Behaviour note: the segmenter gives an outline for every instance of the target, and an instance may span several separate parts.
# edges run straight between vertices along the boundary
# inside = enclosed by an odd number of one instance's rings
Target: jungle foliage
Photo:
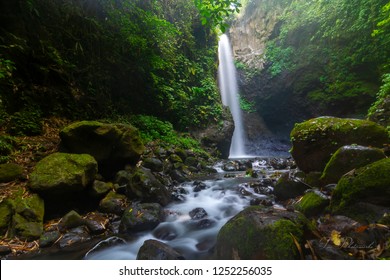
[[[217,62],[217,26],[223,26],[223,18],[230,13],[230,4],[238,1],[138,0],[20,0],[16,1],[0,1],[0,94],[1,120],[12,121],[15,125],[23,125],[27,111],[35,118],[55,115],[73,119],[87,119],[106,118],[123,114],[140,114],[151,115],[171,122],[176,129],[185,130],[191,127],[201,127],[217,120],[222,112],[215,77]],[[33,127],[33,123],[25,123],[32,132],[18,129],[15,134],[37,134],[40,127]],[[207,17],[205,12],[210,4],[216,12]]]
[[[336,104],[342,107],[364,107],[374,99],[382,80],[382,76],[390,72],[390,4],[388,0],[318,0],[314,1],[300,0],[283,1],[285,8],[278,25],[268,44],[266,54],[268,61],[268,72],[274,77],[282,75],[289,75],[295,77],[292,87],[292,94],[306,96],[313,105],[322,108]]]

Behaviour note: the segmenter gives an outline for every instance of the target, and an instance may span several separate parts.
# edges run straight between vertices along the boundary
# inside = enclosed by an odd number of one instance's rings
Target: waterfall
[[[222,102],[224,105],[229,107],[234,120],[235,128],[231,143],[229,158],[242,158],[246,157],[245,146],[245,137],[241,110],[239,102],[238,89],[236,71],[233,61],[233,57],[231,47],[227,35],[223,34],[220,38],[219,45],[219,85],[221,94]]]

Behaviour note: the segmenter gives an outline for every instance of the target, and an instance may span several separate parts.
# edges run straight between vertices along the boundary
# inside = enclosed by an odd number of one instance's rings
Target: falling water
[[[229,106],[234,121],[235,127],[232,139],[229,158],[242,158],[246,157],[245,146],[244,128],[243,125],[241,108],[239,104],[237,80],[236,75],[236,70],[233,62],[233,58],[231,49],[227,35],[223,34],[220,39],[219,44],[219,83],[221,94],[222,102],[225,106]]]

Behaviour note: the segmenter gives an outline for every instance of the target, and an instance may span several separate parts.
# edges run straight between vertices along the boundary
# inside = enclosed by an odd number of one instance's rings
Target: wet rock
[[[375,148],[367,147],[356,145],[350,145],[348,146],[344,146],[338,149],[331,158],[327,164],[322,174],[321,179],[325,184],[332,183],[337,183],[342,176],[346,173],[354,169],[359,168],[374,162],[385,158],[386,157],[382,150]]]
[[[0,256],[8,255],[8,254],[12,253],[12,251],[10,247],[8,246],[2,246],[4,245],[0,246]]]
[[[384,127],[380,126],[373,122],[365,120],[349,119],[345,119],[329,117],[321,117],[306,121],[302,123],[296,124],[291,133],[292,147],[291,153],[298,167],[306,173],[313,171],[317,171],[322,172],[333,153],[342,146],[354,144],[382,148],[384,144],[389,143],[389,137]]]
[[[273,205],[273,201],[271,199],[267,198],[254,198],[250,200],[250,205],[253,206],[259,205],[266,206],[271,206]]]
[[[143,160],[143,165],[144,167],[149,169],[154,172],[159,172],[163,171],[163,162],[157,158],[147,158]]]
[[[177,231],[173,225],[172,227],[172,224],[161,223],[153,232],[153,236],[157,238],[157,239],[169,241],[174,239],[176,238],[178,234]]]
[[[93,183],[97,170],[97,163],[92,156],[85,154],[76,154],[54,153],[39,161],[30,176],[30,189],[38,193],[47,198],[52,197],[59,198],[81,192]]]
[[[60,248],[64,248],[69,246],[89,240],[90,238],[88,231],[88,230],[85,226],[81,226],[81,227],[74,228],[69,231],[70,232],[65,233],[58,243]]]
[[[223,165],[222,169],[227,172],[234,172],[238,170],[238,168],[239,168],[237,163],[232,161],[230,162],[228,162]]]
[[[58,225],[60,231],[64,232],[69,229],[81,226],[85,224],[85,220],[75,211],[73,210],[69,212],[63,217],[62,218]]]
[[[350,232],[353,231],[362,226],[360,223],[350,218],[345,216],[338,215],[336,216],[331,216],[325,217],[320,219],[320,222],[318,226],[318,230],[322,233],[323,236],[331,236],[332,231],[336,231],[342,233],[340,234],[345,235]]]
[[[91,249],[85,254],[85,258],[87,259],[94,254],[98,252],[109,248],[112,247],[120,245],[124,245],[127,244],[126,240],[116,236],[112,236],[99,242]]]
[[[265,208],[261,206],[252,206],[245,209],[231,219],[223,226],[218,235],[215,247],[215,259],[283,259],[299,259],[299,252],[291,236],[292,234],[297,242],[302,244],[304,240],[304,233],[308,223],[305,217],[301,214],[280,210]]]
[[[196,208],[194,209],[189,212],[189,216],[190,216],[192,220],[199,220],[205,218],[208,214],[204,208]]]
[[[314,252],[316,258],[322,260],[349,260],[353,259],[348,253],[343,251],[340,247],[334,246],[330,241],[325,239],[320,239],[322,240],[313,240],[307,241],[311,244],[310,245]]]
[[[252,169],[253,167],[252,162],[248,160],[249,161],[238,161],[236,162],[237,170],[238,171],[247,171],[248,169]]]
[[[207,229],[213,227],[216,223],[216,221],[212,219],[201,219],[191,226],[196,230],[202,230]]]
[[[99,210],[104,213],[110,213],[118,215],[122,215],[124,211],[127,206],[127,198],[126,196],[122,194],[118,194],[113,191],[112,191],[108,193],[104,199],[100,201],[99,206]]]
[[[390,158],[386,158],[345,174],[338,183],[333,193],[331,204],[331,209],[333,213],[345,215],[358,220],[367,219],[373,219],[372,222],[378,219],[384,214],[378,213],[379,217],[369,217],[369,215],[361,215],[363,211],[362,204],[370,204],[381,207],[389,207],[390,203]],[[375,210],[371,207],[372,210]]]
[[[106,175],[118,170],[122,168],[124,164],[132,163],[136,163],[139,159],[145,148],[140,137],[138,130],[134,127],[130,125],[118,124],[107,124],[95,121],[80,121],[72,124],[63,129],[60,133],[61,141],[61,148],[66,151],[71,153],[92,155],[99,163],[99,170]]]
[[[311,217],[316,216],[322,213],[329,204],[329,199],[328,199],[322,194],[317,191],[318,192],[309,192],[304,195],[296,205],[295,208],[297,210],[304,214],[307,217]]]
[[[270,159],[269,163],[274,169],[279,170],[287,169],[290,165],[290,163],[288,159],[284,158],[274,158]]]
[[[126,184],[126,193],[128,198],[133,199],[139,199],[143,202],[157,202],[164,206],[171,202],[171,197],[169,192],[165,186],[159,181],[149,169],[144,168],[140,167],[141,168],[136,168],[131,172],[124,171],[126,172],[121,171],[121,175],[119,179],[118,174],[116,179],[118,184]]]
[[[184,258],[181,254],[166,244],[156,240],[146,240],[140,249],[137,256],[137,260],[183,260]]]
[[[95,180],[91,189],[89,192],[90,196],[96,198],[101,198],[105,196],[108,192],[114,188],[113,184],[112,183],[108,183],[96,180]]]
[[[200,192],[202,190],[206,189],[207,185],[206,187],[206,184],[200,181],[194,181],[193,186],[194,186],[193,191],[196,192]]]
[[[51,246],[61,237],[61,233],[58,231],[48,231],[50,232],[46,232],[40,237],[39,242],[40,249],[41,248],[49,247]]]
[[[0,164],[0,183],[4,183],[12,181],[22,177],[23,173],[23,168],[20,166],[16,164],[11,163],[7,163],[5,164]]]
[[[181,171],[177,169],[173,169],[169,174],[172,178],[174,180],[180,183],[182,183],[186,181],[188,181],[188,179]]]
[[[126,209],[122,217],[119,229],[120,233],[124,233],[129,234],[136,232],[155,229],[159,223],[163,221],[164,217],[163,209],[160,204],[154,203],[147,203],[141,204],[133,203],[130,207]]]
[[[178,148],[176,149],[175,150],[175,154],[179,156],[181,158],[182,162],[184,162],[188,156],[187,150],[186,152],[184,149]]]
[[[275,185],[274,188],[274,193],[276,197],[280,200],[284,200],[297,197],[298,196],[303,194],[306,190],[310,188],[310,187],[297,178],[296,177],[292,177],[289,173],[284,173],[279,179]]]
[[[109,220],[101,214],[93,212],[87,214],[84,220],[87,227],[89,231],[92,235],[98,235],[104,233],[106,230],[107,225]]]
[[[172,191],[171,196],[174,201],[185,201],[185,196],[183,195],[187,194],[187,192],[183,187],[179,186],[175,186]]]

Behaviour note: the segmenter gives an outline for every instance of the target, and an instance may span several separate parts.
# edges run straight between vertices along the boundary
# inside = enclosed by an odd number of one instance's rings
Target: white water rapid
[[[238,89],[236,71],[233,61],[233,57],[231,47],[227,35],[223,34],[220,38],[219,45],[219,85],[221,94],[222,102],[224,105],[229,107],[234,120],[235,128],[231,143],[229,158],[243,158],[247,157],[245,149],[245,137],[242,117],[242,113],[239,102]]]

